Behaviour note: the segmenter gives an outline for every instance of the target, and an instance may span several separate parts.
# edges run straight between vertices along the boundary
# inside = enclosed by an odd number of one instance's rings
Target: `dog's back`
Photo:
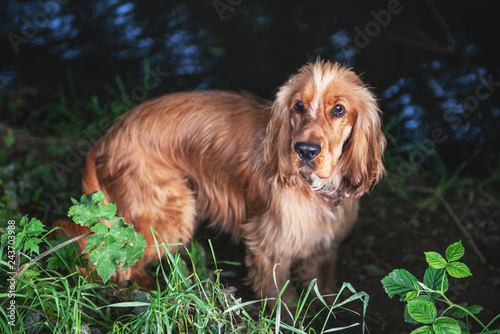
[[[107,203],[116,203],[117,215],[124,217],[126,222],[134,224],[135,230],[143,234],[149,246],[155,245],[150,227],[154,228],[165,243],[188,243],[200,221],[206,220],[232,233],[237,240],[241,235],[240,227],[250,214],[259,214],[265,207],[269,183],[255,178],[256,173],[271,178],[270,172],[262,162],[262,143],[269,118],[269,105],[251,95],[217,91],[198,92],[170,94],[144,103],[120,117],[112,128],[96,144],[88,154],[82,181],[82,192],[88,194],[97,190],[105,193]],[[155,247],[149,247],[138,264],[124,272],[117,272],[114,279],[118,281],[141,275],[141,282],[147,281],[141,270],[135,273],[135,268],[141,268],[158,255]],[[58,220],[57,225],[68,229],[67,236],[74,236],[85,233],[90,229]],[[86,239],[81,239],[78,246],[81,252],[86,246]],[[253,208],[249,214],[247,207]]]

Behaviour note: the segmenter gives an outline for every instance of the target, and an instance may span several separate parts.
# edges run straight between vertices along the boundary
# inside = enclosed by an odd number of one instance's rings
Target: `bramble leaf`
[[[97,248],[102,242],[101,236],[99,235],[93,235],[87,238],[87,247],[82,251],[85,252],[91,252]]]
[[[27,253],[26,252],[39,254],[39,248],[38,244],[43,241],[41,239],[34,237],[32,237],[27,239],[24,245],[24,247],[23,249],[25,253]]]
[[[447,262],[439,253],[435,252],[425,252],[426,259],[429,265],[434,268],[437,269],[441,269],[446,267],[447,263]]]
[[[446,265],[446,269],[449,275],[456,278],[462,278],[467,277],[472,275],[469,268],[463,263],[459,262],[451,262],[453,263],[449,263]]]
[[[101,277],[104,283],[113,275],[115,270],[120,268],[120,264],[123,264],[122,271],[132,266],[143,256],[143,251],[146,246],[146,242],[141,234],[134,231],[133,226],[125,224],[122,226],[114,224],[109,228],[103,223],[98,223],[91,229],[97,234],[89,237],[87,247],[83,252],[90,252],[89,258],[95,266],[98,273]],[[119,221],[123,223],[123,218]]]
[[[423,282],[428,288],[433,290],[440,291],[443,284],[443,294],[447,291],[449,287],[448,280],[445,269],[444,268],[440,269],[436,269],[430,266],[425,272]],[[444,277],[444,283],[443,280],[443,275]]]
[[[408,311],[408,304],[405,305],[404,316],[404,320],[409,323],[416,324],[420,323],[419,322],[412,318]],[[423,294],[413,299],[414,300],[421,300],[433,302],[433,299],[430,295]]]
[[[21,221],[21,222],[20,226],[23,227],[24,233],[25,231],[26,236],[29,236],[38,235],[44,232],[45,232],[45,228],[42,222],[35,218],[32,218],[28,223],[27,221],[28,219],[26,215]]]
[[[462,309],[457,307],[454,307],[448,311],[448,314],[456,318],[463,318],[469,314],[466,311]],[[479,305],[474,305],[468,306],[467,302],[463,302],[465,303],[460,303],[459,305],[464,308],[472,314],[479,314],[483,309],[483,307]]]
[[[447,317],[438,317],[434,322],[432,326],[435,333],[438,334],[461,334],[461,330],[457,320]]]
[[[480,313],[484,308],[482,306],[478,305],[472,305],[467,308],[468,311],[475,315]]]
[[[25,228],[24,227],[28,222],[28,218],[27,216],[23,216],[21,219],[21,220],[19,224],[21,228]]]
[[[135,264],[142,257],[146,242],[141,234],[135,232],[133,226],[125,223],[124,219],[115,217],[117,212],[115,204],[102,204],[105,200],[103,192],[95,192],[90,195],[82,195],[80,202],[72,199],[73,205],[70,209],[68,214],[76,223],[90,227],[95,234],[87,238],[87,246],[84,252],[89,252],[89,259],[94,264],[98,274],[100,275],[104,283],[113,275],[115,270],[120,268],[124,270]],[[100,219],[107,220],[107,225],[101,222]]]
[[[464,255],[465,251],[464,247],[462,245],[461,241],[459,241],[451,245],[446,249],[446,253],[445,254],[446,258],[449,262],[456,261],[462,257]]]
[[[42,242],[41,238],[36,238],[46,231],[42,222],[35,218],[28,220],[28,216],[24,216],[21,220],[19,225],[21,230],[17,233],[14,245],[12,246],[16,249],[20,250],[22,247],[22,251],[29,254],[34,253],[39,254],[39,248],[38,244]]]
[[[143,257],[143,251],[147,244],[142,235],[142,234],[135,232],[132,225],[128,225],[125,227],[120,227],[117,225],[112,225],[110,229],[110,233],[114,238],[122,243],[121,251],[122,255],[122,259],[119,261],[124,263],[122,270],[124,270],[134,265],[136,261]]]
[[[111,277],[116,269],[119,269],[119,263],[117,258],[121,257],[120,256],[119,247],[116,243],[114,244],[106,245],[109,247],[99,247],[90,253],[89,257],[91,261],[95,266],[98,273],[101,277],[104,284]]]
[[[105,233],[107,233],[109,230],[107,226],[103,223],[99,223],[95,225],[91,228],[92,231],[98,235]]]
[[[410,334],[433,334],[434,332],[431,326],[426,325],[421,327],[420,327],[412,331]]]
[[[430,301],[418,300],[412,300],[408,302],[408,312],[413,319],[417,321],[425,324],[429,324],[433,323],[436,318],[437,314],[436,306],[435,306],[434,302]]]
[[[71,201],[75,204],[69,209],[68,216],[73,218],[75,222],[83,226],[87,226],[91,227],[99,222],[100,218],[107,220],[113,218],[116,214],[116,206],[113,204],[102,204],[105,199],[103,193],[96,191],[90,195],[82,195],[80,202],[73,199]]]
[[[405,297],[407,293],[413,291],[418,291],[418,288],[416,288],[418,281],[412,274],[405,270],[401,269],[397,269],[393,271],[381,281],[384,287],[386,292],[391,299],[396,294]]]

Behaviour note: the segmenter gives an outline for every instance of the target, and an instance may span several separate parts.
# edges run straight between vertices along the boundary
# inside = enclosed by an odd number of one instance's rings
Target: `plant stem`
[[[445,310],[445,312],[450,309],[454,307],[456,307],[462,310],[472,317],[474,319],[481,325],[483,329],[489,330],[477,317],[468,310],[465,308],[457,304],[455,304],[448,299],[443,293],[442,296],[450,306],[450,307]],[[444,315],[444,312],[443,313]]]

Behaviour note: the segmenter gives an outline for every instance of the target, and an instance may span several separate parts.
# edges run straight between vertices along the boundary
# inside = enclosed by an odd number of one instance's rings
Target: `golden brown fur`
[[[188,243],[200,221],[207,220],[245,242],[248,280],[257,296],[276,297],[278,293],[273,280],[273,269],[277,263],[276,272],[277,283],[280,288],[289,278],[292,265],[297,268],[298,277],[306,284],[315,277],[323,294],[334,292],[333,271],[337,247],[357,217],[358,199],[385,173],[381,159],[385,143],[381,128],[380,113],[374,97],[353,72],[336,64],[319,61],[306,64],[280,88],[273,103],[249,95],[218,91],[207,91],[172,94],[143,103],[118,119],[116,123],[89,153],[83,178],[83,194],[102,189],[109,203],[116,203],[118,214],[143,234],[149,246],[144,253],[144,257],[134,267],[115,273],[114,280],[134,279],[147,288],[151,281],[143,271],[145,264],[158,257],[150,227],[155,229],[165,243]],[[77,225],[58,221],[61,226],[69,228],[69,234],[75,235],[87,232]],[[296,293],[289,287],[284,296],[285,301],[295,298]],[[334,107],[344,111],[341,117],[333,114]],[[80,251],[85,248],[86,240],[80,240]]]

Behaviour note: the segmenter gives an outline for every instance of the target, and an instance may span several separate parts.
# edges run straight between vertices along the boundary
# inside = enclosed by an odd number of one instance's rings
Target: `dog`
[[[321,293],[335,293],[334,269],[337,249],[357,218],[360,197],[382,178],[385,172],[382,157],[386,142],[381,125],[381,114],[374,96],[369,89],[352,70],[333,62],[320,60],[305,65],[278,89],[273,102],[249,94],[223,91],[202,91],[174,93],[145,102],[120,117],[88,154],[82,182],[83,194],[103,190],[107,203],[116,203],[117,214],[144,236],[148,245],[141,260],[124,271],[116,271],[112,279],[117,282],[132,279],[148,289],[154,283],[144,270],[145,264],[159,257],[150,228],[154,229],[165,243],[189,243],[200,222],[207,221],[244,242],[246,251],[247,281],[257,297],[278,297],[279,291],[290,278],[292,267],[298,279],[306,286],[315,278]],[[73,237],[91,230],[72,223],[58,222]],[[281,298],[286,302],[297,298],[297,292],[288,286]],[[86,247],[86,238],[79,241],[80,252]],[[179,247],[169,246],[173,252]]]

